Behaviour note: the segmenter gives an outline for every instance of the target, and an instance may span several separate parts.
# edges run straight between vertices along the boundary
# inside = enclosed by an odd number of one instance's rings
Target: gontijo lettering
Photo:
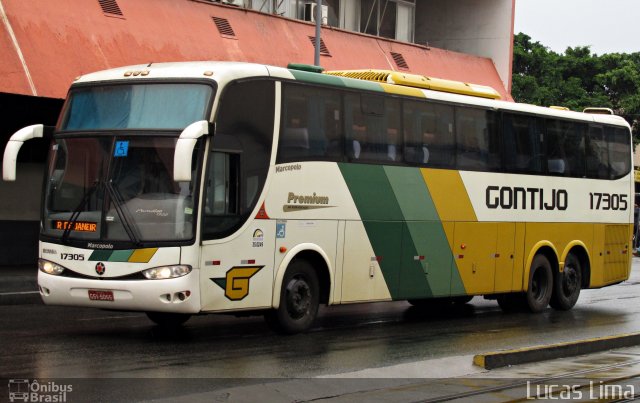
[[[499,208],[504,209],[539,210],[566,210],[568,207],[568,192],[563,189],[552,189],[546,192],[544,188],[532,188],[500,186],[488,186],[486,189],[486,206],[491,209],[495,209]]]

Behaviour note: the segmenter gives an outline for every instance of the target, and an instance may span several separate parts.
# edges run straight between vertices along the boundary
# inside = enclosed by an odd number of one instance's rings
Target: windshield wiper
[[[116,187],[114,187],[111,181],[107,181],[105,185],[110,195],[115,207],[116,211],[120,217],[124,229],[131,241],[132,241],[137,245],[135,246],[140,246],[140,242],[139,237],[137,233],[137,228],[133,220],[132,220],[126,207],[123,208],[124,202],[122,196]]]
[[[73,227],[75,223],[78,219],[82,210],[88,202],[90,198],[95,192],[98,188],[101,183],[99,180],[96,180],[89,189],[85,193],[82,199],[72,213],[67,223],[68,223],[64,231],[61,239],[62,243],[66,243]]]

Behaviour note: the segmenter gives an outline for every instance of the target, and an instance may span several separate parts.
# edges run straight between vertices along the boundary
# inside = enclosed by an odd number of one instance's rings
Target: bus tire
[[[271,310],[265,314],[265,319],[268,325],[277,332],[285,334],[293,334],[302,332],[308,330],[316,319],[319,306],[319,294],[320,294],[318,277],[313,267],[308,261],[300,259],[295,259],[289,266],[284,276],[280,294],[280,301],[279,308]]]
[[[542,312],[549,304],[553,291],[553,275],[550,262],[546,256],[542,254],[537,254],[532,261],[529,277],[529,283],[528,288],[524,296],[525,298],[526,306],[530,312],[535,313]]]
[[[557,310],[565,311],[571,309],[576,303],[580,295],[582,280],[582,269],[580,261],[573,253],[569,253],[566,258],[563,271],[557,274],[554,284],[553,291],[550,303],[551,307]]]
[[[180,326],[190,319],[191,315],[189,314],[178,313],[158,312],[146,312],[147,317],[156,324],[162,327],[176,327]]]

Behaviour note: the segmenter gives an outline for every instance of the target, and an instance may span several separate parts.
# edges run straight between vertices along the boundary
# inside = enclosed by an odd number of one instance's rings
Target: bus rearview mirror
[[[42,138],[45,128],[41,123],[36,125],[33,125],[22,128],[12,135],[6,146],[3,159],[3,181],[16,181],[16,174],[17,156],[24,142],[36,138]]]
[[[174,156],[174,170],[173,174],[175,182],[187,182],[191,181],[191,172],[193,151],[198,139],[204,135],[209,134],[209,122],[205,120],[201,120],[193,123],[188,126],[183,130],[178,139],[176,144]]]

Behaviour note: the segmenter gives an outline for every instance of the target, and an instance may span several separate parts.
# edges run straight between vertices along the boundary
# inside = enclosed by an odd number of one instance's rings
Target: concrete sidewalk
[[[42,303],[38,290],[37,279],[37,267],[33,264],[28,266],[6,266],[0,267],[0,305],[34,304],[38,304]]]

